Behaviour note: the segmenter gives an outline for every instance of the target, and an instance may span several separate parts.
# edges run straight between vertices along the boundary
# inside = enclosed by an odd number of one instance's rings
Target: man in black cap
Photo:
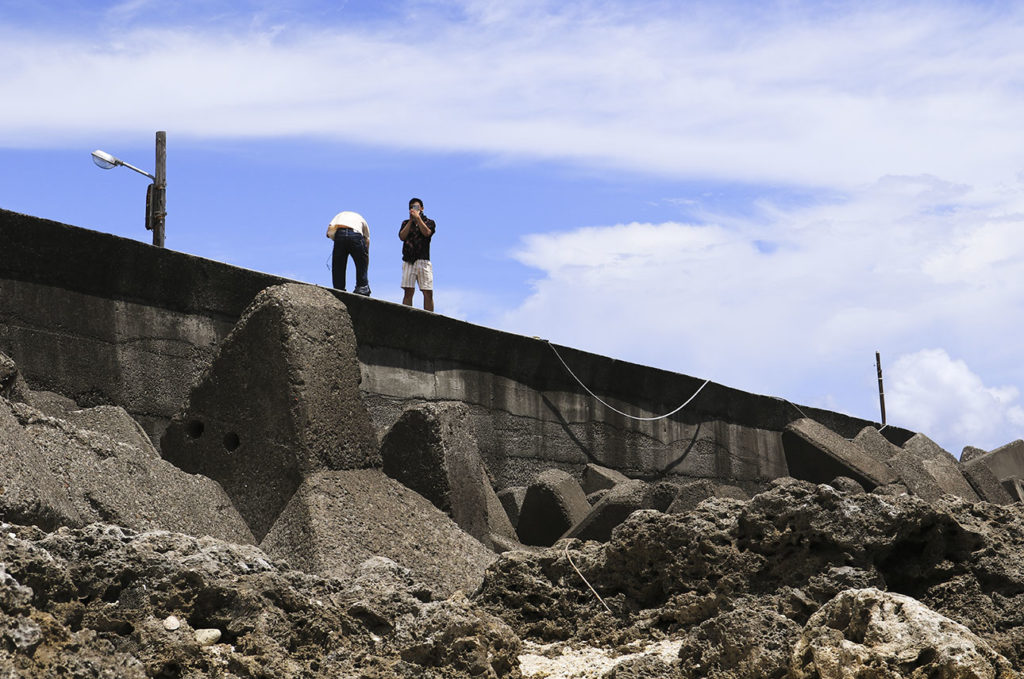
[[[423,295],[423,308],[428,311],[434,311],[433,292],[433,274],[430,259],[430,241],[436,229],[435,222],[427,217],[423,211],[423,202],[418,198],[412,198],[409,202],[409,219],[403,221],[398,236],[403,242],[402,258],[403,266],[401,286],[404,292],[403,304],[412,306],[416,284],[418,284]]]

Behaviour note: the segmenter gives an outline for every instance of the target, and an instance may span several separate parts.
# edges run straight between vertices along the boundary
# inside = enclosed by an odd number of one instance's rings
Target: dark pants
[[[348,256],[351,255],[356,268],[356,286],[353,293],[369,296],[370,292],[367,273],[368,269],[368,251],[362,233],[340,227],[335,233],[332,262],[333,288],[346,291],[346,272]]]

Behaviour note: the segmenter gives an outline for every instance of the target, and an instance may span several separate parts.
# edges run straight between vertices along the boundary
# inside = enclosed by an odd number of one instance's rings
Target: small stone
[[[222,634],[220,630],[215,628],[204,628],[195,630],[195,640],[202,646],[210,646],[217,643],[220,639]]]
[[[180,628],[180,621],[175,615],[171,615],[163,620],[163,624],[164,628],[168,631],[174,631]]]

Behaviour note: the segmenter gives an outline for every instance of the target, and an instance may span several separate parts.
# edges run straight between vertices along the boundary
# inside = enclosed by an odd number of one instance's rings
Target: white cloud
[[[856,185],[888,173],[907,175],[928,172],[958,181],[993,181],[1018,173],[1024,142],[1017,132],[1024,108],[1017,75],[1024,66],[1024,45],[1019,41],[1024,10],[993,11],[968,4],[895,8],[879,4],[827,14],[780,4],[763,10],[663,3],[634,12],[630,3],[461,2],[463,20],[412,2],[407,14],[417,28],[415,41],[402,18],[386,24],[320,24],[241,22],[233,28],[198,18],[186,27],[147,28],[137,22],[110,28],[109,35],[44,34],[36,30],[0,29],[0,89],[6,96],[0,115],[0,145],[62,143],[105,131],[171,129],[178,135],[213,136],[317,135],[367,143],[547,158],[666,174],[817,185]],[[111,14],[133,16],[150,6],[143,0],[130,0],[114,8]]]
[[[893,414],[905,426],[924,432],[937,441],[963,442],[985,449],[991,449],[1008,442],[1007,430],[1019,432],[1024,428],[1024,408],[1021,403],[1019,390],[1012,386],[990,387],[961,360],[952,358],[942,349],[927,349],[898,357],[891,367],[887,400]],[[958,446],[949,450],[958,456],[963,443]]]
[[[923,344],[942,347],[964,358],[983,374],[1002,369],[1001,383],[1024,385],[1024,370],[1006,354],[1015,350],[1024,291],[1012,282],[1024,279],[1024,212],[1018,209],[1022,200],[926,177],[888,177],[833,201],[792,209],[763,204],[761,212],[744,218],[704,215],[696,223],[628,224],[526,236],[516,258],[541,272],[527,301],[502,319],[502,326],[526,334],[544,334],[556,342],[704,377],[744,389],[832,407],[877,420],[877,398],[874,351],[881,350],[884,360],[918,351]],[[981,422],[978,408],[962,423],[946,428],[939,408],[931,422],[946,436],[1017,439],[1024,422],[1008,416],[1008,404],[999,417]],[[912,427],[923,420],[920,409],[905,412],[890,403],[889,422]],[[984,392],[1016,402],[1008,390]],[[938,407],[937,401],[921,401],[921,408]],[[958,445],[981,443],[965,439]]]

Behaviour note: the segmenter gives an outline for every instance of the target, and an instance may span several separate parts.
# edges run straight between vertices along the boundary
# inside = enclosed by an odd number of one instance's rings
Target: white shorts
[[[421,291],[432,291],[433,287],[433,277],[432,266],[430,260],[420,259],[413,263],[403,261],[401,288],[414,288],[417,283]]]

